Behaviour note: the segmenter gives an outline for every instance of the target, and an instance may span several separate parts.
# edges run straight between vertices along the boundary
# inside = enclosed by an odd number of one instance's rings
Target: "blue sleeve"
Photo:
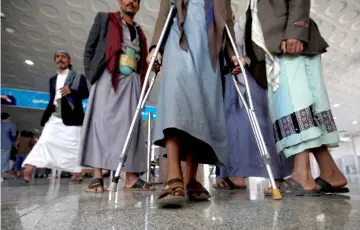
[[[10,127],[9,133],[9,137],[10,139],[13,143],[14,144],[15,144],[16,138],[16,127],[13,123]]]

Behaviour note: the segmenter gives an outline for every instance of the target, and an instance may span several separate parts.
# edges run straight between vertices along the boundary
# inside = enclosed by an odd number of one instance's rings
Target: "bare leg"
[[[303,186],[306,191],[312,191],[317,190],[317,185],[312,176],[311,170],[310,166],[309,151],[304,151],[304,152],[296,154],[294,158],[294,168],[292,173],[291,178],[299,183]]]
[[[98,168],[94,168],[96,169],[93,169],[93,178],[101,178],[102,179],[103,178],[102,169]]]
[[[188,153],[186,157],[186,170],[185,183],[187,186],[190,182],[194,182],[197,181],[196,176],[197,176],[198,164],[198,163],[193,160],[193,157],[191,153]],[[194,193],[190,195],[197,197],[195,196],[205,196],[208,194],[204,193],[196,194],[198,193]]]
[[[191,153],[189,153],[186,158],[186,169],[185,184],[187,184],[193,181],[197,181],[196,180],[198,165],[197,163],[193,161],[193,158]]]
[[[173,178],[183,179],[183,176],[181,166],[180,146],[180,142],[179,137],[168,137],[166,141],[166,146],[168,165],[168,180],[175,179]]]
[[[333,159],[329,152],[327,147],[323,146],[318,148],[312,149],[312,151],[317,161],[320,169],[320,177],[332,185],[333,187],[338,188],[344,187],[347,183],[347,180],[343,174],[339,169]]]
[[[27,165],[24,170],[24,180],[29,181],[32,179],[32,174],[34,167],[33,165]]]
[[[161,206],[169,206],[167,205],[176,206],[182,206],[186,200],[185,195],[185,190],[184,186],[183,175],[181,167],[181,163],[180,136],[167,136],[165,143],[166,147],[168,167],[168,181],[162,192],[159,196],[157,200],[157,204]]]

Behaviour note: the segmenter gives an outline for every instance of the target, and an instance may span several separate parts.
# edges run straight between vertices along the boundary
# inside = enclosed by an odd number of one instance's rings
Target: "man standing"
[[[315,22],[310,17],[311,0],[278,1],[262,0],[251,0],[247,14],[246,35],[246,51],[251,60],[251,64],[249,70],[259,82],[268,85],[269,108],[275,136],[277,150],[286,156],[294,158],[294,166],[291,176],[280,184],[281,192],[287,195],[302,195],[319,196],[321,192],[334,193],[343,193],[348,192],[346,179],[336,165],[328,150],[329,147],[338,147],[339,138],[329,102],[322,71],[321,54],[326,52],[328,45],[322,37]],[[320,167],[320,175],[315,181],[311,174],[309,154],[313,153]]]
[[[10,170],[9,165],[10,156],[12,147],[14,146],[14,143],[16,139],[16,126],[11,122],[9,118],[11,116],[7,113],[1,113],[1,176],[3,177],[7,177],[10,175],[6,172]]]
[[[72,70],[71,59],[69,53],[64,50],[58,50],[54,56],[54,60],[58,67],[57,75],[53,76],[50,80],[50,98],[49,103],[42,117],[41,124],[44,128],[41,136],[36,144],[23,163],[23,168],[25,165],[24,176],[25,181],[29,181],[32,177],[33,167],[48,168],[53,168],[74,173],[70,181],[72,183],[78,183],[82,180],[80,176],[81,169],[78,165],[78,158],[80,142],[81,128],[83,123],[84,115],[82,100],[88,98],[89,93],[86,79],[82,74]]]
[[[119,164],[120,156],[139,98],[147,68],[146,58],[147,54],[147,43],[145,35],[141,28],[134,20],[135,16],[139,9],[140,0],[118,0],[121,12],[105,13],[98,13],[96,17],[88,38],[85,50],[84,59],[85,72],[92,85],[84,126],[81,144],[81,153],[80,165],[94,168],[94,178],[88,186],[88,192],[104,192],[102,169],[115,170]],[[140,121],[133,134],[133,138],[129,147],[129,154],[124,169],[126,176],[125,189],[151,190],[154,188],[137,177],[138,173],[147,171],[144,130]]]

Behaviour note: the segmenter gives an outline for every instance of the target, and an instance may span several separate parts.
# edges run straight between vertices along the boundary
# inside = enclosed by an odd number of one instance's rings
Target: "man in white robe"
[[[78,183],[82,181],[80,173],[82,168],[78,165],[78,159],[80,142],[81,128],[84,117],[84,113],[82,104],[82,100],[88,98],[89,94],[86,78],[81,74],[72,70],[70,55],[64,50],[58,50],[54,56],[54,60],[58,67],[57,74],[50,79],[50,99],[41,121],[41,124],[44,128],[41,136],[36,144],[24,162],[22,167],[26,167],[24,171],[24,179],[27,183],[32,177],[33,167],[57,169],[73,173],[73,177],[71,178],[70,182]]]

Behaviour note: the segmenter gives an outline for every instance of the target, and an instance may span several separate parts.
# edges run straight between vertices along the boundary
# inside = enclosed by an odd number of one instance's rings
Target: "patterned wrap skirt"
[[[270,84],[268,92],[269,106],[275,136],[277,151],[284,153],[287,158],[308,149],[319,147],[323,145],[330,147],[337,147],[339,142],[339,137],[336,125],[331,110],[322,72],[321,55],[311,57],[301,56],[294,57],[285,55],[280,57],[280,86],[274,93]]]

